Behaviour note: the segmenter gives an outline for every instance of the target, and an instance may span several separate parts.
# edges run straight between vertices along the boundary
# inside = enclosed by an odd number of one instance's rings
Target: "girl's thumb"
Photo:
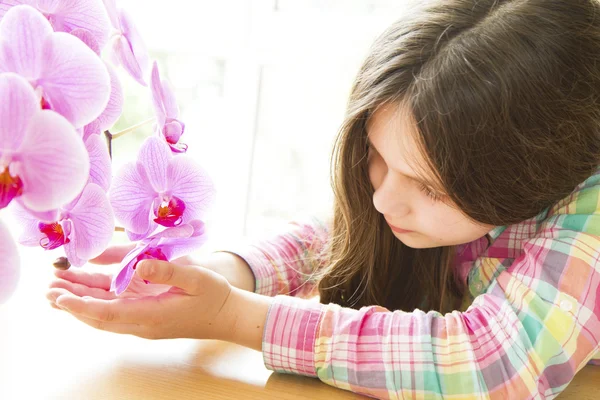
[[[157,260],[143,260],[138,263],[136,269],[136,273],[143,279],[153,283],[175,286],[191,294],[196,294],[203,276],[201,269],[192,265],[179,265],[165,261]]]

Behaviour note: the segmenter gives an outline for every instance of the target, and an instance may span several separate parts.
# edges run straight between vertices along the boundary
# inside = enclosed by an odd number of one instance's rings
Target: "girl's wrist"
[[[262,338],[267,318],[268,312],[273,300],[273,298],[246,291],[232,286],[231,292],[221,311],[223,318],[221,339],[260,351],[262,348]]]

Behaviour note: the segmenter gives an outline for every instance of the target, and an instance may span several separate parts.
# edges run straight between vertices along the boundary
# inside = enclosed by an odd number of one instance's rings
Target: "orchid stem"
[[[128,133],[136,130],[150,123],[155,121],[156,119],[157,118],[153,117],[149,119],[132,126],[114,134],[112,134],[111,139],[116,139]]]

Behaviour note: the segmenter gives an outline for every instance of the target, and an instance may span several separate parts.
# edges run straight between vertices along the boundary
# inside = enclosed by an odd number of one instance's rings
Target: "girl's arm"
[[[225,251],[235,255],[239,262],[244,262],[250,269],[254,277],[254,293],[270,296],[284,294],[302,297],[308,297],[316,294],[316,273],[327,263],[324,251],[328,239],[329,229],[326,223],[317,218],[313,218],[309,221],[299,222],[292,222],[288,224],[289,229],[282,234]]]
[[[231,304],[244,310],[237,313],[236,334],[229,340],[262,349],[266,366],[272,370],[317,377],[330,385],[379,398],[452,398],[520,399],[554,397],[565,389],[576,373],[600,352],[600,173],[585,181],[573,194],[553,208],[542,223],[509,227],[494,243],[496,257],[503,252],[507,258],[487,258],[474,267],[495,265],[500,272],[487,288],[474,286],[470,289],[483,291],[465,312],[456,311],[443,315],[434,311],[392,312],[376,306],[355,310],[284,296],[269,299],[249,293],[234,291]],[[265,323],[261,344],[259,331],[243,337],[253,324]],[[511,264],[509,256],[520,253]],[[529,230],[535,233],[524,237]]]

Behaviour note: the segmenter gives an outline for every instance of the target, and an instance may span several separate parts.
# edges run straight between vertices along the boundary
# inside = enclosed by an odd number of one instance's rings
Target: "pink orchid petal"
[[[93,182],[102,188],[106,192],[109,190],[112,177],[112,165],[110,156],[108,152],[108,148],[104,138],[97,135],[91,135],[85,142],[85,146],[88,152],[90,160],[90,173],[89,182]]]
[[[190,254],[198,250],[200,247],[206,243],[208,237],[205,235],[201,235],[199,236],[193,236],[189,238],[179,239],[161,239],[160,243],[160,247],[167,258],[171,260]]]
[[[157,63],[155,60],[153,63],[150,83],[152,102],[155,114],[157,118],[157,124],[160,130],[165,123],[166,119],[166,115],[163,103],[162,89],[158,67]]]
[[[34,247],[38,247],[41,239],[45,236],[43,235],[38,228],[39,219],[29,213],[26,209],[16,202],[11,205],[9,209],[18,225],[19,229],[19,234],[17,240],[18,243],[25,246]]]
[[[81,267],[86,264],[88,260],[82,258],[77,255],[76,247],[76,233],[71,233],[71,238],[75,239],[71,241],[63,246],[66,256],[72,266],[77,267]]]
[[[204,235],[205,233],[205,224],[203,221],[199,220],[193,220],[188,222],[188,224],[192,226],[194,230],[191,236],[195,237],[196,236]]]
[[[125,266],[120,271],[113,279],[110,290],[118,296],[126,290],[130,283],[135,273],[133,265],[138,261],[134,259]]]
[[[151,136],[144,141],[140,148],[138,155],[138,163],[142,164],[146,170],[149,181],[154,189],[157,193],[163,192],[167,190],[169,183],[167,176],[167,169],[171,160],[174,158],[167,144],[162,140],[154,136]]]
[[[170,147],[172,152],[174,153],[178,153],[179,154],[187,152],[188,146],[187,144],[182,143],[178,143],[174,145],[173,144],[169,144],[169,148]]]
[[[132,50],[131,45],[125,36],[122,35],[114,40],[112,44],[112,48],[114,55],[114,59],[117,60],[116,66],[122,66],[128,74],[138,82],[141,86],[146,86],[144,67],[140,66],[140,62],[136,58]]]
[[[162,99],[165,111],[168,118],[176,119],[179,118],[179,109],[174,92],[170,83],[168,80],[162,80]]]
[[[88,260],[101,254],[107,247],[114,233],[114,215],[108,199],[103,189],[99,186],[93,183],[89,183],[84,189],[78,202],[70,212],[69,217],[72,222],[72,230],[71,241],[75,248],[76,253],[79,258]]]
[[[183,217],[183,222],[187,222],[194,219],[203,219],[207,212],[214,202],[215,192],[214,185],[208,174],[188,156],[180,155],[172,159],[169,165],[167,176],[171,190],[172,195],[177,197],[183,200],[186,206],[186,211]]]
[[[44,211],[35,211],[27,208],[20,198],[16,198],[15,204],[24,209],[30,215],[38,221],[46,222],[50,222],[57,221],[59,216],[60,209],[55,209]]]
[[[128,230],[125,230],[126,235],[129,240],[133,242],[145,240],[148,237],[157,229],[158,225],[152,222],[150,222],[148,228],[146,232],[138,233],[133,232]]]
[[[33,4],[35,0],[0,0],[0,19],[2,19],[8,10],[14,6],[24,4]]]
[[[125,291],[129,285],[135,273],[134,266],[137,262],[137,257],[149,248],[149,244],[147,244],[142,246],[138,246],[128,253],[124,258],[121,264],[121,268],[119,273],[113,277],[111,284],[110,290],[117,295],[119,295]]]
[[[96,119],[82,128],[78,128],[83,131],[83,139],[84,143],[89,137],[94,135],[98,136],[102,134],[102,132],[100,128],[100,123],[98,119]]]
[[[166,140],[169,145],[176,145],[179,141],[183,133],[185,128],[185,124],[179,120],[167,118],[167,122],[163,128],[163,134]]]
[[[104,62],[91,50],[77,38],[65,33],[54,33],[46,39],[43,53],[44,57],[43,71],[38,82],[43,89],[43,94],[49,101],[55,111],[66,117],[75,127],[82,127],[97,118],[107,106],[110,95],[110,77]]]
[[[110,32],[110,22],[108,14],[101,0],[37,0],[37,7],[42,13],[46,15],[56,32],[70,32],[76,29],[83,29],[89,31],[94,37],[100,48],[104,47],[108,40]]]
[[[95,53],[99,56],[101,55],[101,49],[95,37],[90,31],[83,29],[78,28],[71,31],[70,34],[78,38]]]
[[[96,120],[99,124],[99,128],[101,132],[110,129],[115,124],[122,114],[124,102],[124,92],[119,78],[115,70],[112,66],[105,64],[110,77],[110,81],[111,85],[109,101],[106,107],[100,116]]]
[[[146,239],[148,241],[157,241],[164,238],[165,239],[169,238],[174,239],[191,237],[194,233],[194,227],[189,224],[181,224],[180,226],[165,229],[151,236]]]
[[[18,75],[10,73],[0,75],[0,111],[0,147],[0,156],[6,150],[16,150],[20,145],[25,135],[26,129],[30,119],[37,113],[40,107],[35,94],[29,83],[23,78]]]
[[[118,40],[113,43],[113,48],[118,58],[120,63],[127,72],[139,83],[147,87],[146,80],[150,67],[150,61],[147,49],[137,29],[133,23],[131,17],[123,10],[119,10],[119,19],[122,35]]]
[[[24,184],[24,191],[21,199],[27,208],[36,211],[44,211],[58,208],[75,198],[82,190],[88,178],[90,165],[88,155],[82,140],[69,122],[58,114],[48,110],[41,110],[31,120],[24,139],[19,150],[20,155],[19,171]]]
[[[147,175],[142,165],[130,163],[124,166],[114,178],[109,195],[110,201],[114,211],[116,219],[120,222],[125,229],[139,234],[148,232],[150,225],[150,220],[151,206],[156,194],[148,181]]]
[[[0,22],[0,72],[15,72],[27,79],[32,80],[39,77],[43,66],[43,55],[44,39],[51,35],[53,31],[49,22],[36,10],[32,7],[27,5],[17,5],[8,10]]]
[[[17,247],[7,227],[0,221],[0,304],[6,302],[13,294],[17,287],[20,275],[20,260]]]
[[[113,28],[121,30],[120,29],[120,25],[117,8],[115,0],[103,0],[104,5],[106,9],[110,22],[113,27]]]

